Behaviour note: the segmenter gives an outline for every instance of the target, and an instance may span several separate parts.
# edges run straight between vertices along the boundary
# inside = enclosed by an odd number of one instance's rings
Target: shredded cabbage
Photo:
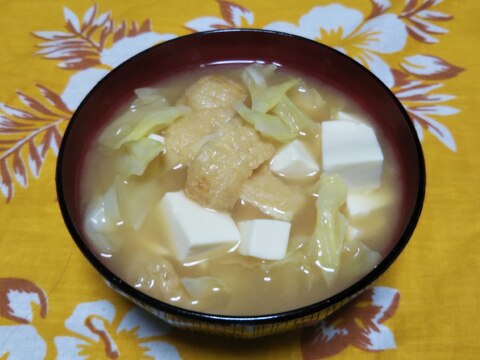
[[[255,110],[266,113],[276,106],[289,89],[298,84],[301,81],[298,79],[293,79],[281,84],[268,87],[264,89],[258,88],[258,92],[254,96],[252,92],[252,108]]]
[[[161,104],[164,106],[168,106],[168,101],[166,97],[162,95],[159,89],[147,87],[135,89],[135,93],[138,98],[133,102],[132,106],[140,106],[154,103]]]
[[[142,175],[150,162],[158,156],[165,148],[164,142],[159,141],[152,139],[148,136],[137,141],[129,142],[125,144],[126,152],[120,163],[120,175],[126,178],[131,175]]]
[[[136,230],[138,230],[143,224],[153,206],[160,200],[163,194],[162,189],[159,185],[158,179],[145,179],[141,177],[131,177],[127,180],[116,177],[115,182],[116,190],[118,194],[118,204],[121,216],[125,223],[127,225]]]
[[[324,112],[326,106],[326,102],[318,92],[315,88],[308,87],[304,84],[299,85],[295,90],[289,93],[290,98],[295,105],[301,110],[308,115],[317,120],[319,115],[323,113],[326,116]]]
[[[99,142],[114,149],[118,149],[124,144],[131,141],[136,141],[146,136],[150,133],[161,130],[169,125],[178,118],[187,114],[191,111],[188,107],[181,105],[176,106],[163,106],[158,110],[151,112],[151,108],[147,106],[127,113],[105,129],[99,138]]]
[[[112,123],[107,126],[100,135],[99,142],[110,147],[113,147],[109,144],[114,142],[116,136],[120,133],[126,133],[123,129],[125,127],[131,128],[133,124],[139,121],[138,120],[152,112],[164,110],[168,106],[168,102],[166,99],[153,102],[146,103],[139,98],[137,98],[131,105],[129,110],[123,114]]]
[[[253,65],[246,68],[242,74],[242,78],[250,93],[251,99],[251,110],[242,104],[237,104],[235,108],[242,118],[254,126],[256,130],[266,136],[282,142],[287,142],[292,140],[298,136],[302,131],[309,132],[313,132],[319,126],[313,121],[303,112],[288,98],[287,93],[291,88],[298,85],[301,81],[300,79],[293,79],[277,85],[267,86],[267,78],[276,70],[276,66],[268,66]]]
[[[244,72],[242,74],[242,79],[247,86],[249,82],[253,80],[257,86],[261,86],[266,87],[267,85],[266,79],[270,76],[276,71],[277,68],[278,67],[272,64],[268,65],[260,64],[254,64],[245,68]]]
[[[346,268],[350,274],[365,274],[370,271],[379,264],[382,258],[378,252],[371,249],[365,244],[358,240],[352,240],[347,237],[344,243],[343,250],[347,256],[342,257],[342,267]]]
[[[130,141],[140,140],[141,138],[146,136],[150,133],[161,130],[168,126],[180,117],[186,115],[190,112],[190,108],[182,105],[175,106],[167,106],[157,111],[155,111],[143,116],[136,121],[132,121],[124,124],[114,132],[113,137],[109,128],[100,137],[99,141],[103,144],[111,147],[114,149],[118,149],[124,144]]]
[[[276,106],[288,90],[300,83],[301,79],[293,79],[278,85],[267,86],[265,75],[257,68],[253,67],[248,67],[242,74],[242,78],[250,93],[252,105],[252,109],[264,113],[266,113]]]
[[[177,304],[185,306],[187,303],[185,299],[186,295],[183,285],[174,267],[167,257],[161,256],[144,251],[138,251],[133,253],[126,265],[124,273],[127,281],[132,284],[135,288],[161,300],[170,300],[175,299]]]
[[[297,137],[298,133],[290,131],[284,123],[276,116],[270,115],[247,107],[242,103],[236,103],[235,109],[243,119],[253,126],[258,131],[263,135],[281,142],[288,142]]]
[[[121,244],[120,238],[115,236],[113,237],[108,237],[104,234],[111,234],[115,232],[116,228],[121,222],[121,217],[117,197],[117,191],[114,183],[102,196],[99,196],[89,203],[85,211],[84,227],[93,244],[98,251],[105,253],[109,253],[117,251]]]
[[[299,133],[301,131],[314,132],[318,125],[307,115],[303,112],[302,112],[285,94],[274,108],[272,112],[280,118],[289,129],[291,132],[295,132]]]
[[[181,281],[191,299],[191,304],[203,310],[214,310],[220,307],[225,307],[228,303],[230,299],[230,292],[222,280],[209,276],[201,276],[203,277],[191,278],[182,278]]]
[[[311,240],[307,245],[308,255],[316,266],[321,269],[328,286],[331,285],[337,276],[340,263],[342,247],[345,236],[347,224],[347,219],[340,212],[340,207],[345,203],[347,195],[347,188],[345,184],[338,175],[326,175],[321,178],[319,182],[318,197],[316,202],[317,214],[317,220],[315,229]]]

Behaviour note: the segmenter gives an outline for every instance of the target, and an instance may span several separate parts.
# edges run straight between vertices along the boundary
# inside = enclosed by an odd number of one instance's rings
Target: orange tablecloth
[[[130,2],[109,0],[87,1],[51,0],[47,2],[1,0],[0,30],[0,201],[0,359],[39,359],[122,358],[126,359],[229,358],[315,359],[331,356],[338,358],[474,358],[480,354],[477,325],[480,320],[479,303],[480,248],[477,242],[480,236],[478,135],[480,127],[477,117],[480,71],[477,63],[480,2],[448,0],[313,0],[294,2],[285,0],[149,1]],[[426,159],[428,179],[426,202],[419,226],[405,251],[387,274],[357,300],[330,318],[312,328],[252,341],[227,340],[176,330],[146,314],[109,289],[83,257],[70,238],[60,216],[54,186],[54,173],[57,150],[70,116],[90,88],[110,70],[132,55],[154,44],[186,34],[222,27],[256,27],[292,32],[334,46],[366,65],[390,87],[405,105],[421,137]]]

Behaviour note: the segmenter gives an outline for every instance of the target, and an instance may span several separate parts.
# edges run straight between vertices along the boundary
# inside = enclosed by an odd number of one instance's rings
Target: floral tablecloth
[[[479,312],[480,239],[479,196],[480,173],[478,104],[480,68],[477,63],[480,1],[438,0],[312,0],[305,1],[269,0],[139,1],[1,0],[0,31],[0,257],[0,359],[125,359],[254,358],[265,359],[376,358],[467,359],[480,357],[478,334]],[[71,114],[91,87],[113,68],[132,55],[157,43],[190,33],[227,27],[255,27],[290,32],[336,47],[371,69],[402,101],[415,125],[425,152],[428,180],[426,201],[419,225],[407,248],[387,274],[350,305],[314,327],[257,340],[243,341],[219,338],[176,330],[148,315],[109,289],[77,249],[66,230],[59,212],[54,183],[55,162],[60,141]]]

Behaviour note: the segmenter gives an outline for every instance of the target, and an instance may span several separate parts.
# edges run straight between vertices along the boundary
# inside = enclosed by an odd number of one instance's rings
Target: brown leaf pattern
[[[60,68],[67,70],[81,70],[97,66],[105,67],[100,60],[101,54],[109,42],[115,43],[126,37],[132,37],[142,33],[150,32],[152,29],[150,20],[143,21],[140,25],[134,21],[129,27],[125,21],[120,22],[118,26],[115,25],[110,12],[105,12],[99,15],[96,2],[84,14],[81,21],[71,10],[66,7],[64,9],[65,25],[66,32],[56,31],[36,31],[32,33],[35,37],[46,41],[37,46],[41,48],[36,54],[41,56],[45,59],[61,61],[56,65]]]
[[[18,278],[0,278],[0,316],[13,321],[19,324],[27,324],[31,322],[27,319],[14,313],[9,295],[14,291],[34,294],[38,296],[38,298],[40,309],[40,316],[45,319],[48,309],[48,305],[46,296],[43,290],[29,280]]]
[[[448,94],[439,94],[434,92],[444,85],[436,81],[430,76],[429,81],[423,80],[429,76],[421,76],[397,69],[393,71],[395,78],[395,86],[391,89],[401,102],[415,126],[421,140],[423,136],[423,130],[428,130],[452,151],[456,151],[456,144],[453,137],[448,128],[435,119],[438,116],[447,116],[456,114],[460,111],[453,107],[441,104],[451,100],[456,97]],[[446,74],[436,75],[433,72],[433,77],[441,76],[445,78],[449,76],[448,71]]]
[[[391,332],[385,326],[381,325],[395,314],[399,304],[400,299],[400,295],[398,291],[394,289],[382,287],[376,287],[368,289],[347,305],[324,320],[314,327],[306,329],[303,333],[301,342],[303,359],[308,360],[313,360],[328,357],[338,353],[350,345],[369,351],[374,351],[383,350],[375,345],[371,334],[381,335],[384,332]]]
[[[452,20],[454,17],[431,9],[439,2],[436,0],[407,0],[406,4],[402,12],[399,16],[401,18],[406,22],[408,34],[413,38],[420,42],[428,44],[433,44],[438,42],[434,35],[440,35],[447,32],[445,29],[432,23],[436,21],[443,21]]]
[[[223,0],[217,0],[218,3],[220,7],[220,11],[223,18],[231,27],[239,27],[236,23],[234,13],[235,15],[235,10],[239,11],[240,13],[244,13],[249,12],[249,10],[241,6],[231,2]]]
[[[382,0],[370,0],[372,4],[372,9],[370,13],[366,18],[366,20],[372,19],[383,14],[390,8],[391,4]]]
[[[101,342],[104,344],[104,351],[106,356],[110,359],[117,359],[120,355],[117,348],[115,343],[110,334],[106,331],[104,326],[100,326],[96,325],[94,321],[96,319],[94,316],[90,316],[85,319],[85,325],[91,332],[99,337]]]
[[[414,56],[407,57],[405,62],[400,65],[404,71],[418,78],[426,80],[443,80],[455,77],[463,71],[466,70],[462,68],[449,63],[445,60],[437,56],[419,54]]]
[[[62,136],[58,125],[69,118],[73,114],[59,94],[40,84],[35,84],[42,97],[38,98],[17,90],[17,96],[25,108],[19,108],[6,104],[0,103],[0,192],[6,199],[7,203],[13,199],[15,183],[23,187],[28,187],[29,174],[38,178],[49,148],[57,152]],[[95,2],[84,14],[81,18],[68,8],[64,7],[65,31],[36,31],[31,34],[44,41],[38,44],[39,49],[36,53],[46,59],[58,61],[57,68],[77,71],[94,67],[108,68],[109,66],[101,63],[101,56],[104,49],[123,39],[152,31],[152,25],[149,19],[142,22],[133,21],[129,26],[126,21],[120,21],[116,27],[109,11],[98,13],[98,7]]]
[[[185,26],[186,29],[192,32],[220,29],[236,28],[240,28],[247,27],[252,25],[253,17],[253,13],[248,9],[244,7],[233,2],[228,1],[224,0],[215,0],[218,4],[220,12],[221,18],[214,18],[214,22],[208,25],[208,28],[206,28],[199,30],[197,26],[192,23],[187,23]]]
[[[61,140],[61,135],[58,125],[69,119],[72,113],[63,102],[58,94],[44,86],[36,84],[42,97],[41,101],[20,91],[16,91],[19,98],[28,110],[21,109],[0,103],[0,111],[4,113],[0,115],[0,191],[9,203],[14,196],[14,180],[22,187],[28,186],[28,175],[29,171],[34,177],[38,177],[49,148],[57,153]]]

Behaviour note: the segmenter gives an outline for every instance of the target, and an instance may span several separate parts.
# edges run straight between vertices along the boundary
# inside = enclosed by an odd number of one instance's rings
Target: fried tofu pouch
[[[274,155],[275,149],[273,145],[262,139],[258,133],[239,118],[234,118],[219,128],[212,138],[201,147],[197,155],[188,168],[185,193],[193,200],[205,207],[217,210],[228,210],[232,208],[240,197],[243,184],[252,174],[254,170]]]
[[[199,150],[214,132],[222,125],[233,118],[234,114],[234,110],[223,108],[214,108],[195,111],[172,124],[165,132],[165,144],[167,151],[167,162],[172,165],[180,163],[188,166],[195,157]]]
[[[241,84],[222,76],[206,76],[201,78],[187,89],[185,93],[186,99],[186,105],[190,107],[193,111],[197,110],[219,108],[227,108],[232,109],[237,102],[244,102],[247,97],[247,91]]]
[[[233,118],[236,112],[232,106],[238,102],[244,102],[247,96],[246,89],[238,83],[222,76],[206,76],[201,78],[189,87],[186,91],[185,96],[181,99],[181,103],[188,106],[192,109],[192,113],[173,123],[165,132],[165,140],[167,151],[167,163],[172,164],[181,163],[188,166],[203,145],[216,130],[225,123]]]
[[[249,179],[244,183],[241,193],[241,199],[255,206],[263,213],[279,220],[291,221],[295,215],[299,212],[306,202],[306,196],[300,187],[286,184],[269,170],[268,166],[264,165]]]

